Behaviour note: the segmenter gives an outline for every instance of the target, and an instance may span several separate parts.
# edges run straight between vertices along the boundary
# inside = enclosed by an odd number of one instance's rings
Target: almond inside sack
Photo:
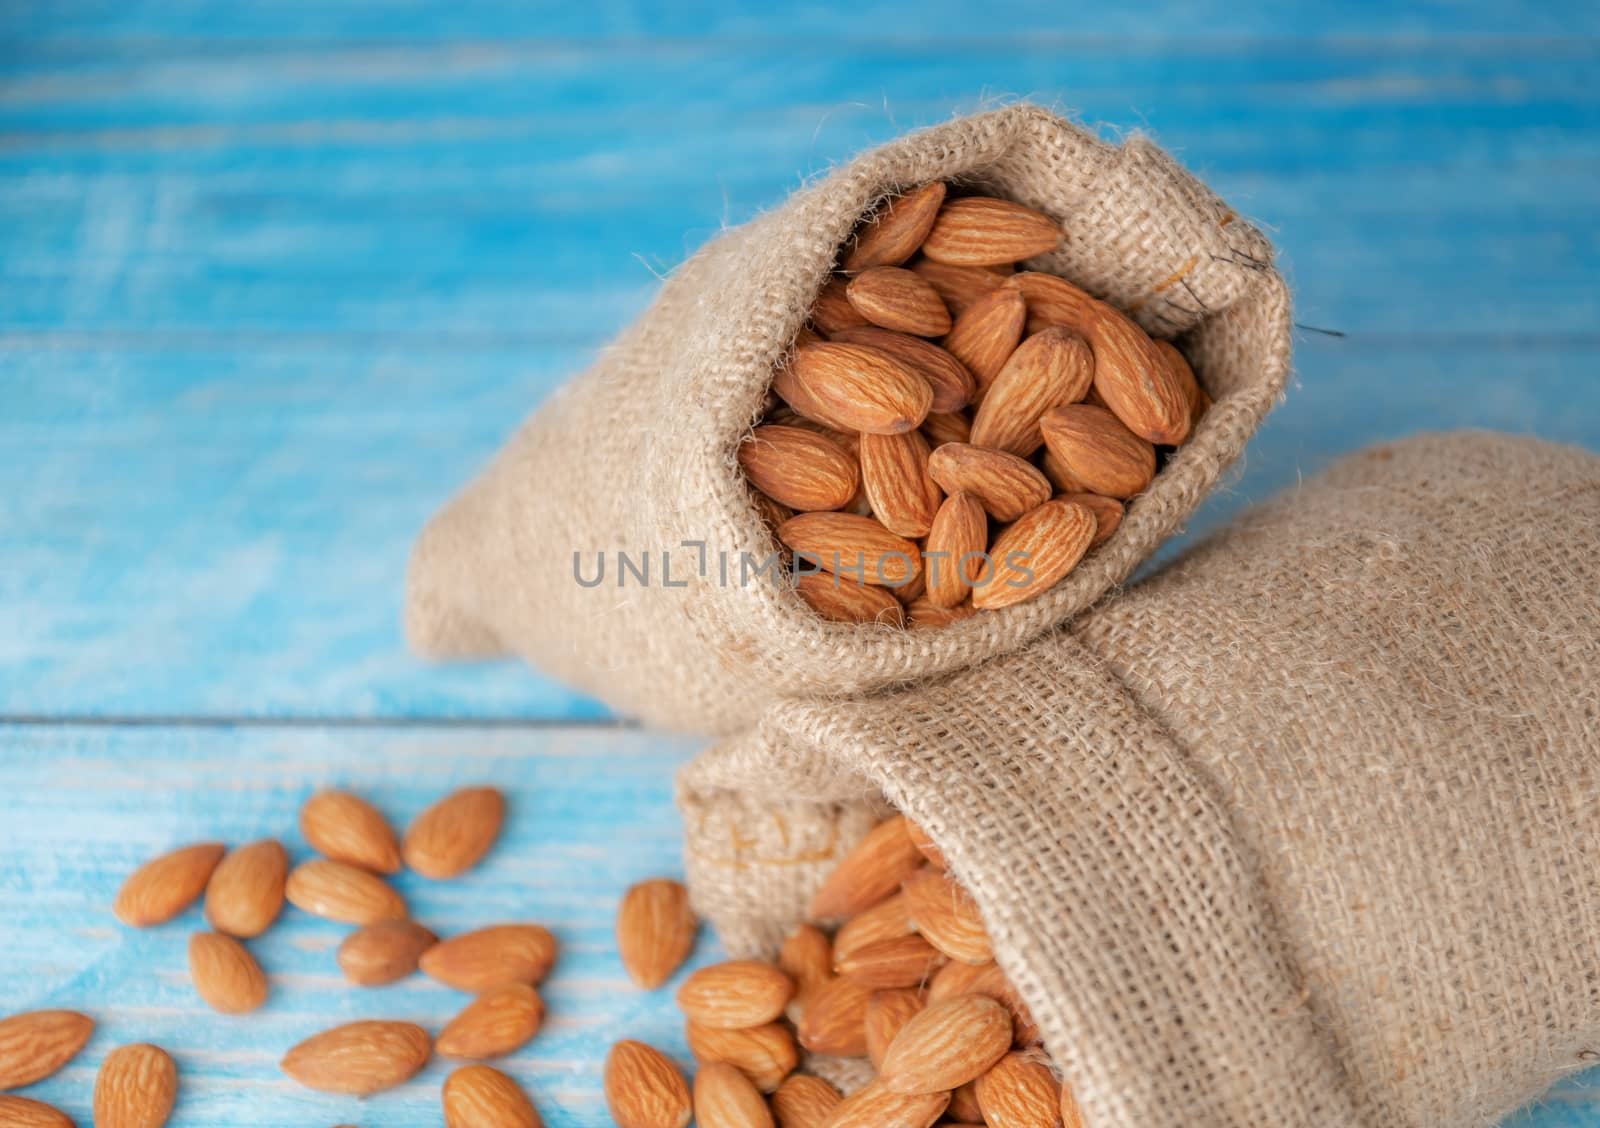
[[[708,751],[680,777],[692,895],[735,954],[767,953],[797,920],[823,877],[886,801],[925,828],[978,903],[1001,965],[1023,996],[1092,1128],[1242,1128],[1492,1125],[1566,1074],[1586,1067],[1600,1043],[1600,571],[1600,457],[1570,448],[1480,433],[1377,446],[1236,521],[1148,580],[1017,653],[934,683],[857,702],[776,704],[753,732]]]
[[[1289,301],[1265,239],[1156,147],[1139,137],[1114,147],[1044,110],[1022,104],[926,129],[874,150],[706,247],[676,271],[650,309],[585,371],[535,412],[486,470],[433,519],[415,547],[409,576],[407,631],[416,649],[435,658],[513,653],[632,716],[669,727],[726,733],[745,727],[774,699],[860,692],[940,674],[1008,652],[1062,622],[1128,575],[1198,506],[1281,393],[1289,367]],[[827,622],[769,577],[741,581],[741,559],[765,560],[777,549],[736,456],[766,404],[773,378],[857,222],[890,193],[936,181],[1026,204],[1062,225],[1061,249],[1027,264],[1063,276],[1135,317],[1154,336],[1178,339],[1214,404],[1111,536],[1054,589],[1029,602],[918,633]],[[650,560],[648,581],[620,573],[618,553]],[[587,580],[604,558],[607,572],[597,587],[578,583],[574,559]]]

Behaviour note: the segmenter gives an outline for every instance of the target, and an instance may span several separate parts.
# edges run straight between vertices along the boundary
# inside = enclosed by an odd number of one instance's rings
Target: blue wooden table
[[[634,878],[678,869],[670,774],[694,744],[614,726],[597,705],[511,665],[430,669],[404,652],[397,605],[409,537],[521,416],[644,304],[664,271],[706,238],[864,145],[1012,94],[1045,100],[1115,129],[1146,128],[1276,235],[1297,293],[1299,377],[1234,483],[1207,506],[1196,531],[1365,442],[1425,428],[1484,425],[1599,446],[1600,9],[1591,3],[1161,0],[1139,6],[922,2],[535,5],[524,0],[5,0],[0,28],[0,1011],[66,1005],[96,1014],[101,1028],[80,1060],[36,1091],[86,1123],[94,1067],[116,1043],[149,1038],[173,1050],[183,1075],[177,1125],[436,1124],[441,1065],[366,1105],[295,1089],[275,1069],[286,1046],[338,1018],[382,1015],[438,1023],[460,1000],[427,981],[363,993],[341,988],[331,957],[342,930],[294,913],[257,946],[276,991],[261,1014],[228,1020],[201,1009],[183,971],[188,920],[137,935],[115,926],[106,908],[121,876],[148,853],[189,838],[282,836],[295,852],[294,810],[314,786],[338,782],[369,794],[398,822],[456,783],[495,781],[514,804],[506,837],[487,865],[459,884],[401,881],[422,919],[450,928],[510,917],[547,921],[565,943],[547,1030],[507,1067],[531,1088],[553,1127],[605,1124],[597,1068],[610,1039],[638,1035],[686,1057],[671,1001],[629,990],[609,941],[614,897]],[[1600,1127],[1600,1078],[1565,1084],[1514,1122],[1522,1128]]]

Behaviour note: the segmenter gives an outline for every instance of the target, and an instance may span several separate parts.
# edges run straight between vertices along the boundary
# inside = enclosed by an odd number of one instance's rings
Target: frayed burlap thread
[[[1488,1128],[1600,1050],[1600,639],[1600,457],[1526,439],[1476,434],[1422,438],[1372,449],[1237,520],[1154,576],[1011,656],[924,686],[849,703],[777,703],[753,732],[712,749],[680,775],[692,893],[735,953],[770,951],[837,857],[782,856],[778,831],[756,797],[782,794],[790,840],[849,846],[872,804],[886,800],[926,825],[980,905],[1001,962],[1027,1001],[1093,1128]],[[762,850],[761,867],[739,865],[732,839]]]
[[[435,658],[514,653],[626,714],[660,726],[726,734],[745,728],[775,699],[848,695],[934,676],[1006,653],[1061,623],[1132,573],[1208,494],[1282,392],[1291,362],[1289,303],[1266,240],[1153,144],[1138,136],[1115,146],[1035,106],[1017,105],[922,130],[867,153],[753,221],[718,238],[674,272],[649,310],[580,375],[535,412],[484,472],[431,521],[413,550],[405,622],[414,648]],[[1043,598],[929,633],[826,623],[774,582],[723,580],[721,561],[763,560],[774,548],[736,463],[736,448],[759,414],[772,377],[855,223],[889,192],[939,179],[1012,198],[1056,217],[1067,233],[1061,250],[1034,262],[1129,310],[1151,333],[1181,340],[1216,404],[1106,543]],[[652,580],[618,585],[617,553],[651,558]],[[600,586],[584,587],[574,577],[575,553],[592,580],[598,553],[613,564]],[[661,554],[669,555],[672,587],[663,583]]]

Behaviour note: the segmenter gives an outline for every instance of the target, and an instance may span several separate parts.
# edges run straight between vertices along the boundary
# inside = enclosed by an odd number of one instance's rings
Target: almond
[[[805,428],[777,425],[756,427],[738,450],[739,465],[757,489],[784,505],[803,511],[839,509],[849,504],[860,485],[860,476],[855,459],[845,450],[821,434]]]
[[[40,1101],[14,1096],[0,1095],[0,1123],[10,1128],[74,1128],[73,1120],[57,1109]]]
[[[946,871],[948,867],[945,857],[940,849],[921,825],[908,818],[906,825],[907,833],[914,846],[927,862],[939,871]]]
[[[676,1001],[687,1017],[700,1026],[742,1029],[766,1024],[780,1017],[795,991],[794,981],[776,966],[756,960],[735,960],[698,969],[687,977],[677,992]]]
[[[689,1021],[685,1028],[688,1045],[697,1062],[703,1064],[724,1062],[738,1068],[762,1093],[771,1093],[798,1066],[799,1057],[793,1034],[781,1022],[740,1030],[706,1027]]]
[[[1128,498],[1140,493],[1150,484],[1156,469],[1155,449],[1150,443],[1131,432],[1111,411],[1088,404],[1075,404],[1053,409],[1041,421],[1041,429],[1050,450],[1084,486],[1086,491],[1116,498]]]
[[[952,323],[949,311],[931,284],[913,272],[896,266],[871,267],[858,275],[847,285],[847,299],[867,321],[882,328],[924,337],[940,336],[950,331]]]
[[[1044,445],[1038,421],[1050,409],[1081,400],[1091,387],[1094,370],[1093,355],[1086,341],[1069,330],[1053,326],[1027,338],[1014,351],[989,388],[973,419],[970,442],[1027,458]]]
[[[352,983],[363,986],[376,986],[390,983],[416,972],[421,954],[438,943],[438,937],[430,930],[411,920],[386,920],[367,925],[347,936],[338,949],[337,961],[345,978]]]
[[[838,977],[810,991],[798,1028],[799,1043],[807,1050],[816,1053],[845,1057],[862,1057],[866,1051],[864,1022],[871,991],[848,978]]]
[[[902,881],[920,866],[921,858],[907,836],[904,818],[897,816],[881,822],[865,835],[841,861],[814,895],[810,903],[809,917],[822,920],[853,916],[889,897],[898,889]]]
[[[1041,454],[1039,465],[1057,491],[1064,494],[1073,494],[1087,491],[1083,483],[1066,466],[1062,461],[1046,448]]]
[[[833,574],[880,586],[900,586],[921,572],[920,549],[914,542],[894,534],[873,518],[847,513],[800,513],[779,527],[778,536],[782,542],[811,564]]]
[[[1190,427],[1191,433],[1211,404],[1211,398],[1201,386],[1192,368],[1180,350],[1169,341],[1153,339],[1156,347],[1165,361],[1172,379],[1181,387],[1190,405]]]
[[[778,966],[793,980],[799,995],[832,978],[832,943],[824,932],[813,925],[802,924],[784,940],[778,959]]]
[[[400,848],[394,832],[382,814],[369,802],[347,791],[325,790],[312,795],[301,808],[299,823],[302,834],[312,848],[327,858],[384,874],[397,874],[402,868]]]
[[[908,913],[906,900],[902,893],[895,893],[877,904],[856,914],[839,929],[833,940],[833,957],[836,962],[869,945],[885,940],[912,934],[913,929]]]
[[[944,203],[921,249],[926,258],[945,263],[977,266],[1015,262],[1055,250],[1061,240],[1061,229],[1051,218],[1035,210],[1011,201],[982,196],[974,196],[948,200]]]
[[[826,1128],[931,1128],[949,1104],[949,1093],[932,1093],[920,1095],[906,1095],[889,1090],[880,1079],[867,1085],[842,1102],[836,1109]]]
[[[283,906],[289,856],[277,840],[265,839],[230,851],[215,868],[208,881],[205,897],[205,915],[208,922],[220,932],[241,938],[250,938],[262,934],[277,917]]]
[[[322,918],[349,924],[364,925],[382,920],[403,919],[407,914],[407,907],[401,895],[375,874],[348,864],[324,859],[314,859],[298,865],[289,875],[285,890],[288,901],[303,911]]]
[[[944,961],[943,955],[919,935],[909,935],[875,942],[854,950],[837,962],[836,972],[869,990],[917,987],[924,983]]]
[[[936,973],[929,985],[928,994],[930,1002],[968,993],[987,993],[977,989],[991,970],[997,966],[992,963],[975,965],[959,962],[948,963]],[[994,974],[996,983],[1002,978],[996,969]]]
[[[94,1031],[95,1023],[90,1017],[74,1011],[54,1009],[20,1013],[0,1020],[0,1090],[19,1088],[33,1083],[51,1075],[77,1055]]]
[[[946,1113],[950,1119],[978,1125],[984,1125],[983,1114],[976,1097],[976,1081],[965,1084],[952,1091],[950,1105]]]
[[[879,433],[896,433],[917,428],[932,407],[933,388],[914,368],[877,349],[862,345],[826,342],[796,348],[791,363],[775,372],[773,387],[783,400],[801,415],[838,430]]]
[[[1071,1089],[1063,1085],[1061,1092],[1060,1114],[1063,1128],[1085,1128],[1085,1122]]]
[[[192,981],[202,1000],[214,1010],[224,1014],[245,1014],[258,1008],[265,1002],[268,992],[267,979],[258,962],[239,941],[230,936],[213,932],[198,932],[189,937],[188,960]]]
[[[864,326],[841,331],[833,336],[832,340],[875,348],[917,371],[929,384],[933,393],[929,414],[958,412],[969,403],[975,387],[974,377],[956,357],[936,344],[916,337],[875,326]]]
[[[843,261],[842,268],[848,273],[885,265],[896,266],[911,258],[918,250],[932,228],[946,195],[946,185],[941,182],[932,182],[906,194],[891,197],[858,227],[851,247]]]
[[[951,959],[974,965],[985,964],[993,959],[992,946],[975,903],[967,892],[947,875],[931,868],[923,870],[906,881],[904,891],[909,917],[923,939]]]
[[[505,800],[498,790],[486,786],[458,790],[422,812],[407,829],[402,846],[402,854],[406,864],[423,876],[435,879],[452,878],[475,866],[493,845],[498,836],[505,815]]]
[[[982,966],[974,979],[968,986],[967,993],[985,995],[1003,1004],[1012,1015],[1016,1044],[1023,1046],[1031,1045],[1039,1040],[1039,1033],[1028,1007],[998,965],[991,963]]]
[[[976,613],[969,601],[952,608],[941,607],[926,599],[919,599],[906,606],[911,629],[937,629],[970,618]]]
[[[928,535],[944,495],[928,471],[930,449],[926,440],[917,430],[895,435],[862,434],[860,446],[860,461],[862,481],[875,518],[890,531],[904,537],[918,537]]]
[[[975,495],[965,490],[956,490],[944,501],[937,512],[924,548],[928,600],[937,607],[953,608],[967,599],[973,583],[983,574],[987,564],[988,520],[982,504]]]
[[[974,402],[980,401],[987,388],[997,377],[1021,340],[1027,317],[1027,306],[1023,294],[1014,286],[1005,284],[975,301],[958,315],[950,332],[943,341],[943,347],[964,364],[975,379]]]
[[[949,495],[963,490],[974,496],[988,513],[1001,522],[1013,521],[1050,498],[1051,484],[1038,469],[1015,455],[970,444],[945,443],[931,453],[928,472]]]
[[[97,1128],[159,1128],[167,1123],[177,1094],[178,1078],[176,1064],[162,1048],[146,1043],[119,1046],[104,1059],[97,1074],[93,1095],[93,1121]]]
[[[641,1042],[626,1040],[614,1044],[608,1054],[605,1066],[603,1087],[607,1105],[618,1128],[686,1128],[692,1116],[692,1108],[688,1086],[678,1068],[661,1052]]]
[[[664,984],[692,952],[698,930],[698,923],[690,906],[687,888],[680,882],[663,878],[636,883],[626,892],[619,908],[616,927],[618,950],[624,966],[633,982],[643,989],[651,990]]]
[[[908,1021],[925,1007],[926,1001],[921,991],[908,989],[876,991],[871,997],[865,1014],[864,1025],[867,1054],[875,1069],[880,1069],[889,1045]]]
[[[866,324],[866,320],[849,301],[846,295],[846,282],[843,278],[833,277],[823,287],[812,305],[810,320],[822,333],[830,335],[840,330]]]
[[[1124,514],[1124,504],[1115,499],[1088,492],[1076,492],[1062,495],[1059,500],[1080,504],[1091,511],[1096,520],[1096,530],[1089,544],[1091,549],[1105,542],[1118,528]]]
[[[809,574],[796,577],[795,591],[817,614],[833,622],[882,625],[902,629],[905,625],[905,615],[902,603],[886,589],[829,574]]]
[[[933,450],[947,442],[967,442],[970,437],[970,424],[963,414],[947,414],[931,413],[924,421],[921,430]]]
[[[693,1096],[695,1124],[700,1128],[773,1128],[774,1121],[765,1101],[753,1083],[735,1067],[726,1063],[714,1062],[702,1067],[695,1078]]]
[[[177,849],[146,862],[127,878],[118,893],[112,911],[120,921],[132,927],[145,927],[166,922],[181,913],[198,899],[226,850],[222,843],[198,843]]]
[[[979,609],[997,609],[1017,604],[1047,591],[1072,570],[1088,549],[1097,529],[1095,515],[1086,507],[1071,501],[1051,500],[1022,516],[996,538],[989,551],[994,564],[993,573],[973,590],[973,604]]]
[[[283,1072],[302,1085],[315,1090],[365,1096],[397,1086],[414,1076],[429,1060],[432,1050],[428,1032],[414,1023],[395,1021],[359,1021],[341,1025],[311,1036],[290,1049],[280,1062]]]
[[[1010,1049],[1012,1042],[1012,1018],[1003,1005],[988,997],[968,994],[932,1003],[906,1023],[885,1053],[878,1080],[892,1092],[909,1094],[944,1093],[982,1075]]]
[[[512,983],[491,989],[473,1001],[446,1024],[437,1038],[436,1051],[445,1057],[461,1059],[483,1059],[499,1057],[512,1052],[530,1040],[538,1031],[543,1022],[545,1011],[543,1000],[534,988],[524,983]]]
[[[538,984],[545,978],[557,957],[556,939],[547,929],[535,924],[504,924],[479,929],[440,942],[423,953],[419,961],[420,969],[431,978],[462,991],[478,993],[509,983]]]
[[[911,264],[911,269],[932,285],[951,312],[958,317],[985,295],[1004,285],[1011,274],[1011,268],[979,267],[948,264],[920,258]]]
[[[446,1128],[543,1128],[543,1122],[527,1095],[508,1075],[490,1066],[472,1065],[456,1069],[443,1084],[442,1097]]]
[[[1010,1053],[1003,1057],[976,1081],[976,1096],[986,1124],[994,1128],[1058,1128],[1061,1105],[1060,1086],[1049,1068],[1032,1056],[1024,1053]]]
[[[770,1103],[778,1128],[824,1128],[843,1098],[835,1088],[819,1077],[796,1074],[785,1079],[772,1095]]]

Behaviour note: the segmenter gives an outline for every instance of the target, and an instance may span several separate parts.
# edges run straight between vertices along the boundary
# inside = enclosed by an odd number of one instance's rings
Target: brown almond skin
[[[784,940],[778,959],[778,966],[795,982],[797,992],[802,992],[832,977],[832,942],[826,933],[814,925],[802,924]]]
[[[489,1059],[509,1054],[533,1038],[542,1025],[546,1008],[537,990],[527,984],[515,983],[491,989],[477,998],[447,1023],[438,1036],[434,1049],[442,1056],[457,1059]]]
[[[860,486],[860,474],[855,460],[849,452],[815,431],[800,427],[765,425],[756,428],[740,446],[738,456],[741,468],[757,489],[784,505],[803,511],[832,510],[847,506]]]
[[[809,1075],[795,1074],[785,1079],[771,1096],[770,1105],[778,1128],[824,1128],[843,1098],[837,1090],[821,1078]]]
[[[178,1077],[176,1066],[170,1055],[160,1048],[145,1042],[118,1047],[104,1059],[97,1074],[93,1096],[93,1117],[96,1128],[159,1128],[167,1122],[177,1095]]]
[[[691,954],[698,931],[698,922],[690,906],[688,892],[682,882],[661,878],[636,883],[626,892],[619,907],[616,932],[619,953],[625,969],[635,984],[646,991],[663,985]]]
[[[970,440],[970,424],[963,414],[941,414],[931,413],[924,421],[921,431],[933,450],[944,444],[952,442],[965,443]]]
[[[987,564],[988,518],[982,505],[976,496],[964,490],[957,490],[944,500],[936,514],[924,548],[928,600],[937,607],[954,608],[968,598],[973,582],[982,575]]]
[[[853,242],[842,263],[845,272],[857,272],[878,266],[899,266],[916,253],[932,228],[946,195],[945,183],[934,181],[908,193],[889,197],[873,215],[866,218],[857,229]]]
[[[932,286],[914,272],[893,266],[867,268],[847,285],[847,298],[860,314],[871,323],[880,327],[921,337],[940,336],[950,331],[952,321],[948,309]]]
[[[950,1093],[933,1093],[922,1095],[908,1095],[890,1091],[879,1078],[844,1100],[836,1109],[826,1128],[931,1128],[948,1106]]]
[[[707,1027],[689,1021],[684,1029],[691,1052],[698,1063],[724,1062],[738,1068],[763,1093],[773,1092],[798,1065],[799,1055],[794,1036],[786,1025],[780,1022],[739,1030]]]
[[[321,1091],[366,1096],[399,1085],[419,1072],[431,1056],[432,1046],[426,1030],[412,1023],[392,1021],[359,1021],[338,1026],[309,1037],[289,1050],[280,1063],[283,1072],[305,1087]]]
[[[1009,1053],[976,1081],[976,1096],[986,1124],[996,1128],[1056,1128],[1061,1108],[1061,1087],[1048,1067],[1032,1056],[1024,1053]]]
[[[875,1070],[880,1069],[889,1045],[906,1023],[926,1006],[926,998],[922,992],[914,989],[877,990],[871,997],[864,1019],[864,1025],[867,1053]]]
[[[918,430],[895,435],[862,434],[859,451],[862,483],[876,520],[893,533],[908,538],[927,536],[945,495],[927,471],[931,448]]]
[[[1084,1122],[1081,1111],[1070,1088],[1063,1085],[1061,1092],[1060,1114],[1063,1128],[1085,1128]]]
[[[74,1128],[73,1121],[63,1112],[43,1102],[27,1098],[0,1094],[0,1123],[10,1128]]]
[[[939,629],[972,618],[976,613],[969,600],[954,607],[948,608],[939,606],[924,598],[912,602],[907,607],[907,615],[911,630]]]
[[[218,931],[239,938],[251,938],[262,934],[275,921],[283,906],[288,868],[288,855],[280,843],[272,839],[265,839],[231,850],[210,875],[205,894],[205,918]]]
[[[874,348],[915,369],[929,384],[933,392],[929,415],[957,412],[967,406],[975,390],[975,381],[972,375],[956,357],[938,345],[911,335],[869,325],[845,330],[835,334],[831,340]]]
[[[692,1106],[688,1087],[677,1067],[661,1052],[638,1041],[622,1041],[613,1045],[607,1057],[604,1073],[604,1091],[608,1107],[618,1128],[686,1128],[692,1116]]]
[[[970,444],[946,443],[931,453],[928,472],[949,495],[963,490],[975,497],[989,514],[1003,522],[1014,521],[1048,499],[1052,492],[1050,484],[1041,471],[1016,455]]]
[[[975,379],[974,402],[980,402],[987,389],[995,380],[1021,340],[1027,319],[1027,304],[1020,291],[1012,285],[1004,284],[979,299],[958,315],[950,332],[943,340],[943,347],[964,364]]]
[[[801,1045],[810,1052],[845,1057],[860,1057],[866,1054],[864,1022],[872,991],[849,979],[839,976],[816,988],[808,994],[805,1008],[798,1026],[798,1038]]]
[[[383,874],[396,874],[403,868],[400,847],[394,831],[381,813],[368,801],[346,790],[323,790],[312,795],[302,807],[299,818],[300,829],[308,844],[324,857]]]
[[[224,856],[225,848],[221,843],[209,842],[194,844],[171,851],[147,862],[126,879],[113,904],[113,914],[130,927],[146,927],[171,920],[195,902],[204,891],[211,874]]]
[[[798,576],[795,582],[795,590],[804,602],[819,615],[830,621],[851,624],[872,624],[903,630],[906,622],[904,606],[888,589],[825,573]]]
[[[446,1128],[543,1128],[543,1121],[525,1092],[505,1073],[487,1065],[472,1065],[458,1068],[445,1081],[441,1093]]]
[[[926,982],[945,961],[944,956],[921,936],[910,935],[875,942],[853,951],[838,961],[835,969],[839,975],[852,979],[859,985],[874,991],[888,989],[917,987]]]
[[[269,988],[267,979],[258,962],[238,940],[224,934],[212,932],[198,932],[189,937],[188,960],[192,981],[202,1000],[215,1011],[224,1014],[244,1014],[258,1009],[266,1000]]]
[[[984,582],[974,588],[973,603],[979,610],[994,610],[1011,606],[1045,593],[1070,572],[1087,551],[1097,529],[1096,517],[1087,507],[1065,500],[1050,500],[1021,517],[999,535],[989,549],[995,570]]]
[[[420,956],[438,942],[438,937],[430,930],[412,920],[387,920],[367,925],[347,936],[338,949],[337,961],[346,980],[360,986],[378,986],[394,982],[417,971]]]
[[[1150,485],[1156,470],[1155,449],[1150,443],[1129,431],[1110,410],[1088,404],[1075,404],[1053,409],[1041,419],[1041,429],[1050,450],[1084,486],[1086,491],[1120,499],[1132,498]]]
[[[348,864],[324,859],[314,859],[300,864],[290,873],[286,885],[286,896],[289,902],[301,910],[328,920],[363,926],[382,920],[402,919],[408,914],[404,898],[379,876]]]
[[[504,798],[498,790],[486,786],[457,790],[421,813],[407,829],[402,846],[402,856],[409,867],[426,877],[438,880],[453,878],[475,866],[490,849],[497,838],[504,818],[506,806]]]
[[[838,930],[833,941],[833,957],[836,963],[864,947],[884,940],[912,934],[914,930],[907,909],[907,903],[904,894],[897,892],[872,906],[854,915]]]
[[[913,844],[931,866],[942,872],[949,870],[947,861],[942,851],[929,835],[925,829],[916,822],[907,818],[907,832]]]
[[[1023,205],[991,197],[973,196],[945,201],[921,249],[923,255],[933,260],[952,264],[978,266],[1016,262],[1055,250],[1061,240],[1061,229],[1049,216]]]
[[[909,839],[903,817],[895,816],[876,825],[843,858],[813,896],[808,915],[815,920],[828,920],[853,916],[887,898],[897,891],[901,882],[922,864],[921,857]],[[836,946],[835,957],[840,956]]]
[[[19,1013],[0,1020],[0,1090],[20,1088],[50,1076],[74,1058],[95,1030],[95,1022],[86,1015],[70,1010],[52,1009]]]
[[[908,916],[922,937],[935,948],[955,961],[982,966],[993,959],[992,946],[975,903],[967,892],[949,876],[929,867],[907,879],[903,888]]]
[[[1124,506],[1122,502],[1115,499],[1087,492],[1077,492],[1061,495],[1060,500],[1081,504],[1092,512],[1096,520],[1096,530],[1089,544],[1090,549],[1097,547],[1111,537],[1119,526],[1124,515]]]
[[[929,985],[928,992],[929,1001],[936,1001],[966,993],[984,993],[978,987],[994,964],[973,965],[956,961],[946,965],[936,973]],[[995,981],[1000,979],[996,970]]]
[[[700,1128],[773,1128],[774,1120],[761,1093],[746,1076],[731,1064],[717,1062],[701,1067],[695,1079],[693,1093],[695,1124]]]
[[[818,330],[830,336],[834,333],[847,328],[866,324],[866,320],[849,301],[846,295],[846,280],[836,277],[829,280],[818,294],[811,311],[811,320]]]
[[[1048,410],[1083,399],[1092,385],[1095,361],[1087,341],[1066,328],[1050,327],[1025,339],[1006,362],[985,395],[972,423],[970,443],[1028,458],[1044,444],[1038,422]]]
[[[1039,454],[1039,465],[1055,489],[1062,494],[1072,494],[1088,492],[1083,482],[1058,458],[1047,448]]]
[[[545,978],[557,957],[557,941],[548,930],[536,924],[504,924],[479,929],[444,940],[425,951],[418,962],[421,970],[431,978],[462,991],[479,993],[507,983],[539,984]]]
[[[920,548],[912,541],[894,534],[873,518],[847,513],[799,513],[778,528],[779,540],[811,564],[833,574],[871,584],[892,587],[902,585],[921,573]]]
[[[763,1025],[779,1018],[795,992],[794,982],[778,967],[758,960],[735,960],[700,968],[689,975],[678,989],[675,1000],[688,1019],[702,1026],[741,1029]]]
[[[933,286],[953,314],[958,317],[985,295],[1004,285],[1011,273],[1011,268],[965,266],[938,262],[920,257],[909,266]]]
[[[790,407],[803,416],[842,431],[893,434],[917,428],[932,408],[933,389],[916,369],[879,350],[862,345],[826,342],[795,348],[791,362],[774,373],[773,388]]]
[[[911,1018],[902,1028],[884,1055],[879,1081],[892,1092],[907,1094],[945,1093],[982,1075],[1010,1050],[1013,1034],[1012,1017],[1002,1004],[985,996],[967,994],[933,1003]]]
[[[950,1105],[946,1112],[949,1119],[984,1126],[984,1118],[976,1096],[976,1081],[965,1084],[952,1091]]]

